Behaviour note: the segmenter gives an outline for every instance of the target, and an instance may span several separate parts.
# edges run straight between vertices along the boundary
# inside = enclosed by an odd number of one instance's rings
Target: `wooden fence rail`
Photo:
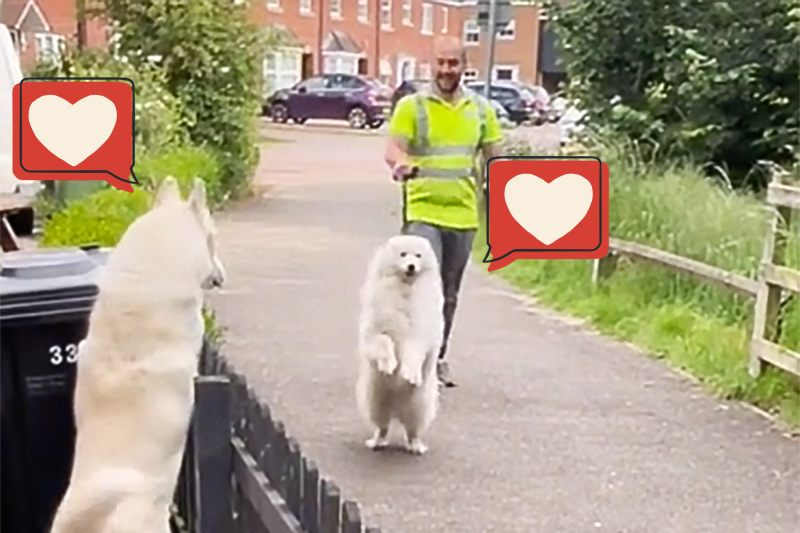
[[[800,271],[785,266],[785,255],[792,219],[792,211],[800,210],[800,188],[782,182],[780,176],[776,176],[768,187],[767,202],[772,208],[773,214],[765,240],[763,256],[757,280],[697,261],[643,245],[611,238],[608,256],[594,261],[592,276],[594,284],[601,284],[615,272],[619,256],[624,256],[632,260],[659,265],[671,271],[689,276],[700,281],[718,286],[755,301],[755,309],[750,350],[751,354],[749,370],[753,378],[761,375],[763,363],[769,363],[791,373],[800,376],[800,354],[777,344],[782,316],[782,298],[784,290],[800,293]]]
[[[322,477],[314,461],[304,456],[299,443],[288,435],[283,424],[272,417],[269,407],[258,398],[243,376],[235,371],[210,345],[206,345],[201,361],[200,375],[195,382],[195,409],[173,510],[173,532],[193,533],[380,533],[379,528],[364,528],[359,506],[354,500],[343,500],[340,490],[334,482]]]

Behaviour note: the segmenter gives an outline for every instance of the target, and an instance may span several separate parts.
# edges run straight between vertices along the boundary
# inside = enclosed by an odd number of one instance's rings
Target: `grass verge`
[[[800,427],[800,385],[796,377],[771,367],[758,380],[750,377],[747,370],[754,302],[655,266],[621,260],[615,274],[600,288],[591,283],[591,260],[519,260],[495,273],[550,307],[588,320],[599,332],[637,345],[656,357],[693,375],[720,397],[745,401],[772,414],[795,429]],[[610,231],[613,236],[689,257],[733,272],[755,277],[761,256],[768,212],[761,201],[750,195],[732,193],[703,178],[691,169],[677,167],[654,168],[620,156],[620,152],[611,151],[600,155],[610,168]],[[794,350],[800,349],[800,297],[785,306],[780,344]],[[787,262],[794,268],[800,267],[800,232],[796,223],[791,235]],[[486,237],[482,227],[475,241],[474,257],[480,262],[486,254]]]

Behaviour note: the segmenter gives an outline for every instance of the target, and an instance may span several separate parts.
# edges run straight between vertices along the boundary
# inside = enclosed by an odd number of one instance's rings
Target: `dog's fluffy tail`
[[[143,491],[146,480],[137,470],[121,468],[111,468],[99,471],[65,498],[54,519],[50,533],[93,533],[101,531],[102,526],[121,501],[129,495]]]

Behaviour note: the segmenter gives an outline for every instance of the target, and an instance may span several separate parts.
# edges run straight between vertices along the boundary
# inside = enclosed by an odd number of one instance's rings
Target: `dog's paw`
[[[388,440],[385,436],[377,435],[377,434],[365,442],[365,443],[368,448],[375,451],[385,449],[389,444]]]
[[[417,367],[411,368],[407,366],[402,366],[400,372],[400,376],[406,381],[410,384],[414,386],[418,386],[422,385],[423,380],[422,369]]]
[[[376,359],[376,365],[379,372],[389,375],[392,375],[398,366],[398,362],[394,356],[387,356]]]
[[[428,449],[426,445],[418,438],[407,442],[405,448],[407,452],[411,454],[420,456],[426,453]]]

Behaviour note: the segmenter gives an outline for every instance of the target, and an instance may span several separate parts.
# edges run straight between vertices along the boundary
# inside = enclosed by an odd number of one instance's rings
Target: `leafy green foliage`
[[[151,195],[146,189],[136,188],[132,194],[112,188],[107,188],[81,199],[69,203],[66,208],[54,214],[44,225],[40,247],[80,246],[96,244],[105,247],[115,246],[130,224],[149,209]]]
[[[242,186],[258,160],[257,117],[261,104],[261,63],[267,45],[258,29],[250,22],[248,3],[235,0],[104,0],[105,9],[115,28],[114,46],[117,53],[128,58],[135,69],[151,63],[164,68],[168,90],[183,102],[190,138],[194,144],[211,148],[217,153],[222,165],[224,187],[232,191]]]
[[[643,143],[650,153],[666,157],[688,157],[698,163],[714,167],[729,176],[733,185],[763,188],[770,174],[759,162],[765,160],[788,166],[797,161],[800,118],[800,4],[795,0],[727,0],[698,2],[693,0],[582,0],[548,7],[561,48],[570,83],[569,92],[579,100],[594,122]]]
[[[187,144],[167,152],[146,157],[137,162],[135,168],[138,178],[142,184],[154,191],[165,177],[172,176],[177,180],[183,196],[187,196],[192,188],[194,178],[198,177],[205,182],[207,195],[211,208],[217,207],[224,201],[225,196],[222,186],[220,165],[214,154],[208,150]]]
[[[520,260],[499,271],[499,275],[534,294],[543,304],[588,319],[599,331],[631,342],[699,378],[722,397],[746,400],[770,411],[780,413],[784,419],[800,426],[800,388],[795,378],[773,368],[756,380],[748,375],[749,333],[753,318],[753,301],[655,265],[632,262],[621,258],[616,271],[600,288],[592,284],[592,260]],[[707,179],[691,166],[644,163],[631,145],[590,145],[585,153],[598,156],[610,166],[609,223],[611,236],[644,244],[751,277],[757,276],[769,213],[753,194],[731,191]],[[797,298],[784,309],[780,344],[796,351],[800,346],[800,305]],[[793,228],[787,257],[791,267],[800,269],[800,227]],[[482,259],[486,252],[486,238],[481,234],[475,238],[476,257]],[[531,150],[515,147],[518,155],[533,155]]]
[[[47,247],[89,245],[114,246],[131,223],[150,208],[151,194],[167,176],[172,176],[178,181],[183,197],[187,197],[193,185],[194,177],[200,177],[206,183],[207,193],[213,207],[221,201],[221,189],[220,168],[214,155],[201,148],[185,146],[162,153],[143,157],[135,166],[141,183],[132,193],[123,192],[109,186],[88,196],[68,202],[65,208],[54,212],[44,224],[41,245]]]
[[[60,60],[45,60],[38,63],[31,75],[37,77],[118,77],[130,79],[134,83],[135,93],[135,143],[137,160],[145,154],[165,151],[187,141],[186,129],[188,125],[181,101],[168,90],[163,70],[151,64],[145,63],[134,67],[126,58],[112,56],[106,51],[92,50],[79,51],[68,47],[63,53]]]

